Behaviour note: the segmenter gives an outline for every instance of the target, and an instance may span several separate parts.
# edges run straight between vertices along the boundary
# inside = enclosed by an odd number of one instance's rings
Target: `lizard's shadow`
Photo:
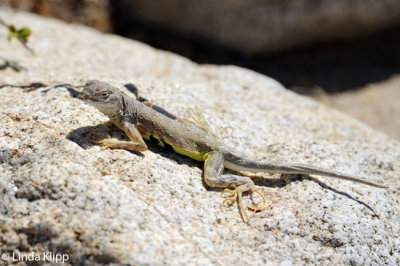
[[[305,180],[310,180],[318,184],[320,187],[341,195],[350,199],[362,205],[372,212],[374,216],[379,217],[376,213],[373,208],[366,203],[356,198],[345,192],[332,187],[311,176],[306,175],[294,174],[281,174],[281,177],[278,179],[268,179],[264,177],[260,176],[253,176],[255,175],[250,176],[256,185],[261,186],[273,187],[277,187],[282,188],[293,182]]]
[[[69,140],[74,142],[84,149],[87,149],[93,146],[99,146],[93,140],[99,140],[108,136],[123,140],[127,140],[127,138],[124,138],[123,133],[119,134],[117,130],[113,126],[110,121],[93,126],[87,126],[78,128],[70,132],[66,137]],[[117,137],[116,135],[121,135]]]

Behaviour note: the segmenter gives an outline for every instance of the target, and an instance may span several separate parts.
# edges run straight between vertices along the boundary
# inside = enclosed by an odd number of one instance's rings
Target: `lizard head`
[[[99,110],[106,115],[112,115],[117,113],[121,110],[122,98],[122,93],[118,89],[107,83],[101,81],[95,80],[90,80],[86,82],[82,91],[79,95],[78,98],[95,107]]]

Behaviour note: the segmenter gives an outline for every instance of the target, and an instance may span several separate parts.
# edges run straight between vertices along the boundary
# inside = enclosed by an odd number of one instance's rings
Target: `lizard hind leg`
[[[249,177],[230,174],[222,175],[224,158],[222,152],[213,152],[208,155],[206,161],[205,159],[204,172],[205,182],[211,187],[218,187],[225,188],[222,194],[226,193],[231,194],[223,201],[232,204],[237,202],[241,214],[244,221],[248,223],[249,219],[247,213],[247,208],[254,211],[260,211],[266,209],[265,199],[259,191],[255,189],[255,186],[253,182]],[[246,206],[243,202],[242,197],[243,193],[247,191],[253,193],[251,192],[256,192],[263,198],[264,202],[260,204],[256,207],[252,206]]]

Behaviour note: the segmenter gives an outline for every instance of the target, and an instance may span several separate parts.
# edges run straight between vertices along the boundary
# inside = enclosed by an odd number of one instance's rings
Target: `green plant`
[[[28,39],[28,38],[32,33],[32,31],[27,27],[16,28],[14,25],[8,25],[1,17],[0,20],[0,24],[7,28],[8,28],[9,32],[8,36],[8,40],[10,41],[14,38],[18,39],[23,46],[29,51],[32,53],[34,53],[32,49],[27,45]]]
[[[8,38],[9,42],[12,38],[16,38],[24,42],[25,44],[28,40],[29,35],[30,36],[32,32],[31,31],[28,27],[23,27],[19,29],[18,29],[13,25],[9,25],[9,33]]]

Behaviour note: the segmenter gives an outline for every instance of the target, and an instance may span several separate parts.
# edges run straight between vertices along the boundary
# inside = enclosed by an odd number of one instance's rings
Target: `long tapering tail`
[[[387,188],[386,186],[363,180],[356,177],[340,173],[317,167],[300,164],[283,164],[277,163],[263,162],[251,161],[234,155],[230,153],[225,153],[224,156],[225,161],[224,163],[224,167],[235,171],[256,172],[280,173],[285,174],[292,174],[317,175],[336,178],[351,181],[368,185],[381,188]]]

